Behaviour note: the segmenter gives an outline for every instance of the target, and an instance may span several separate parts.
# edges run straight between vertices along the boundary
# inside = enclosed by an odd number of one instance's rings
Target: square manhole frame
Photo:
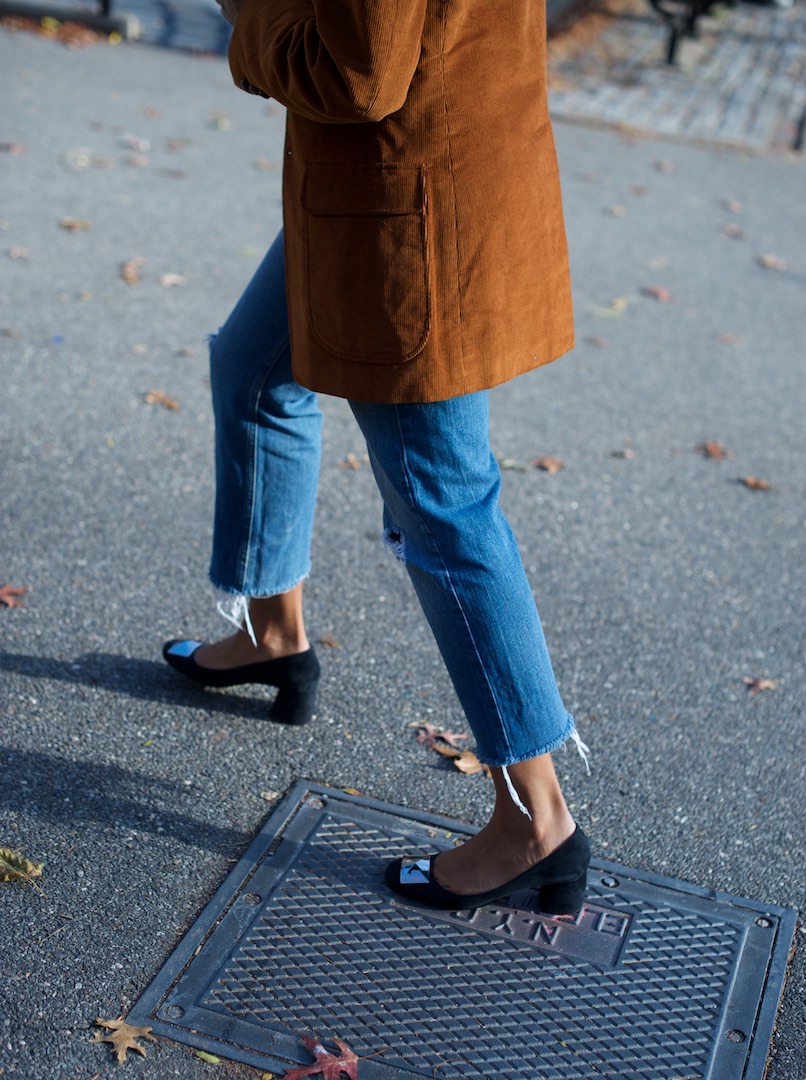
[[[220,971],[221,950],[207,967],[204,981],[194,977],[190,969],[238,900],[248,894],[249,883],[267,858],[271,858],[305,803],[324,811],[334,801],[359,811],[366,810],[454,836],[468,836],[478,831],[476,826],[331,787],[318,782],[298,778],[271,811],[242,856],[201,911],[125,1018],[129,1024],[147,1026],[158,1036],[231,1060],[273,1072],[308,1065],[310,1056],[301,1047],[298,1031],[281,1033],[234,1016],[223,1024],[217,1015],[219,1033],[211,1034],[191,1025],[193,1017],[170,1016],[169,998],[186,979],[197,984],[210,983],[209,973]],[[730,908],[774,931],[770,944],[759,947],[757,940],[745,941],[739,964],[745,967],[754,960],[752,985],[735,976],[723,1003],[722,1029],[729,1035],[721,1044],[715,1037],[706,1080],[763,1080],[797,925],[798,911],[725,893],[647,871],[636,870],[602,859],[591,859],[590,874],[617,881],[624,879],[697,900]],[[367,1057],[360,1058],[362,1080],[411,1080],[427,1074]],[[297,859],[299,848],[277,864],[272,887],[262,903],[251,906],[252,918],[237,920],[238,933],[228,953],[231,957],[241,937],[247,932]],[[261,1040],[272,1043],[272,1051],[258,1051],[248,1044],[250,1034],[257,1031]],[[424,915],[441,920],[446,914],[424,909]],[[733,1043],[729,1036],[734,1029],[745,1035]],[[400,898],[390,897],[390,903],[400,904]],[[579,958],[568,957],[568,963],[580,962]],[[312,834],[306,828],[304,842]]]

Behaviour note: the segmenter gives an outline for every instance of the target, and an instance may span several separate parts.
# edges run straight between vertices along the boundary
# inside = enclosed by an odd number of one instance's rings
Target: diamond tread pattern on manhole
[[[235,872],[228,898],[225,886],[188,936],[185,959],[180,948],[130,1016],[130,1022],[151,1023],[156,1032],[254,1064],[277,1068],[308,1061],[298,1043],[299,1032],[314,1032],[326,1041],[339,1036],[362,1058],[361,1079],[439,1075],[440,1080],[487,1077],[521,1080],[622,1080],[718,1080],[762,1075],[767,1042],[751,1056],[752,1045],[770,1034],[781,983],[768,986],[767,969],[775,944],[785,955],[795,918],[781,909],[764,909],[764,929],[757,922],[760,905],[717,903],[701,889],[622,869],[591,871],[586,911],[574,925],[559,924],[559,934],[580,935],[610,919],[609,931],[629,922],[629,930],[614,962],[599,966],[553,947],[558,921],[504,908],[483,909],[485,932],[474,930],[472,913],[436,913],[395,900],[382,884],[381,867],[396,855],[448,845],[444,829],[463,835],[461,826],[299,782],[269,821]],[[532,943],[508,937],[513,919],[547,927]],[[757,1010],[765,989],[773,999],[764,1031],[759,1028]]]

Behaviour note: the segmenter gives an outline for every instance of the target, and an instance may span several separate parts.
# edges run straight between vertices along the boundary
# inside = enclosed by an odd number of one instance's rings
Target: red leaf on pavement
[[[709,458],[715,460],[722,460],[728,458],[733,457],[733,453],[725,448],[722,444],[714,440],[699,444],[696,448],[700,453]]]
[[[28,587],[13,587],[7,584],[3,584],[0,588],[0,605],[12,608],[18,608],[26,606],[21,598],[27,594]]]
[[[438,740],[442,740],[450,745],[455,748],[457,740],[467,739],[469,735],[462,733],[456,733],[437,729],[436,726],[427,722],[418,726],[419,730],[417,737],[417,741],[425,744],[427,749],[436,748],[434,744]]]
[[[351,1080],[358,1080],[357,1069],[359,1058],[342,1040],[333,1039],[339,1050],[339,1056],[327,1052],[318,1038],[302,1035],[300,1041],[316,1059],[311,1065],[299,1067],[286,1072],[280,1080],[300,1080],[304,1077],[320,1074],[324,1080],[341,1080],[343,1074]]]
[[[775,490],[773,485],[769,481],[753,476],[739,477],[739,482],[749,489],[760,491],[770,491]]]
[[[640,288],[641,293],[658,301],[666,303],[672,301],[672,295],[666,288],[659,286],[648,286]]]

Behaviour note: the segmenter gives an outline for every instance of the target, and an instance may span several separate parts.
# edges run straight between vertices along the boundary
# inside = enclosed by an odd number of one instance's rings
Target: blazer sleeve
[[[314,121],[334,123],[355,123],[380,120],[398,110],[405,102],[420,56],[427,0],[244,0],[229,46],[229,62],[234,81],[242,89],[278,100],[291,111]]]

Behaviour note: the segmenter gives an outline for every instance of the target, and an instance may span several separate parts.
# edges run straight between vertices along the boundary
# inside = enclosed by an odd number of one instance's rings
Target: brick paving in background
[[[674,66],[665,62],[670,30],[646,0],[617,0],[592,7],[575,17],[567,30],[550,40],[551,110],[554,120],[618,127],[658,137],[728,146],[758,153],[802,150],[804,117],[806,110],[806,5],[802,1],[791,9],[741,3],[700,19],[698,39],[681,38]]]

